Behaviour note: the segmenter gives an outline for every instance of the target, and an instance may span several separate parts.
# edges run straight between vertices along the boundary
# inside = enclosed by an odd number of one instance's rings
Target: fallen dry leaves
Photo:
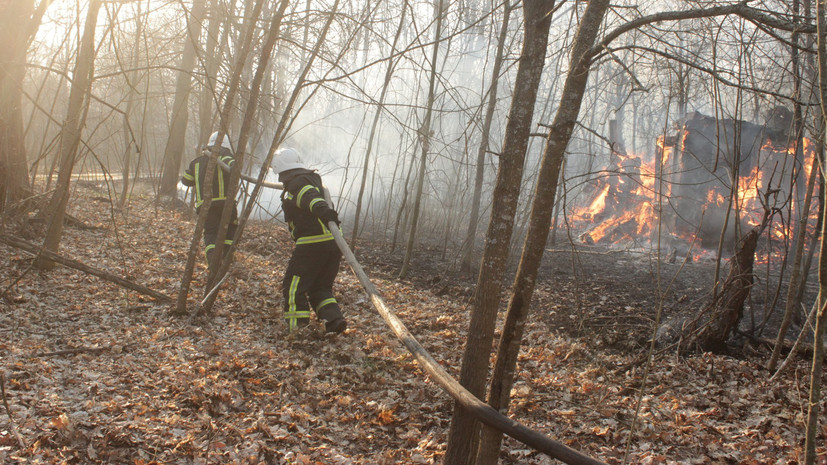
[[[351,323],[346,335],[324,337],[316,327],[298,336],[288,336],[281,318],[281,275],[292,246],[281,225],[257,222],[249,225],[232,272],[211,318],[189,320],[170,316],[169,307],[77,271],[60,267],[46,274],[28,269],[31,259],[23,253],[0,245],[0,277],[7,294],[0,307],[0,348],[9,412],[24,444],[21,448],[5,410],[0,414],[0,463],[246,464],[440,464],[453,404],[427,377],[371,308],[356,279],[343,267],[335,288]],[[626,367],[637,353],[600,348],[591,337],[554,326],[546,316],[555,313],[582,319],[583,305],[606,305],[605,289],[596,289],[594,296],[586,295],[559,276],[559,286],[539,286],[534,318],[529,321],[512,396],[512,418],[610,464],[620,464],[628,449],[629,464],[800,464],[809,379],[806,359],[771,385],[759,359],[738,359],[707,354],[686,358],[660,357],[651,368],[636,420],[635,413],[644,367]],[[130,212],[114,214],[117,227],[111,222],[107,201],[74,201],[71,213],[99,230],[66,229],[60,253],[175,297],[194,223],[179,213],[155,209],[151,199],[133,199]],[[385,298],[436,359],[456,377],[466,329],[470,291],[467,284],[422,285],[428,280],[395,281],[393,259],[367,247],[357,252]],[[509,438],[504,442],[501,464],[551,464],[552,460]],[[200,262],[190,304],[199,298],[205,266]]]

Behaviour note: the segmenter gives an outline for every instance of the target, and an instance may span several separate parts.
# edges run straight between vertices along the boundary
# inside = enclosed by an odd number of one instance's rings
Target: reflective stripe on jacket
[[[207,166],[209,159],[209,153],[196,158],[192,161],[182,177],[181,182],[185,185],[190,187],[194,186],[196,208],[200,207],[206,199],[210,198],[214,201],[225,200],[228,190],[227,182],[229,178],[229,173],[224,171],[219,165],[216,165],[212,183],[212,195],[204,191],[204,187],[206,183],[205,177]],[[218,156],[218,160],[231,167],[235,161],[230,151],[226,148],[222,148]]]
[[[320,243],[334,240],[332,233],[319,217],[326,211],[332,209],[324,199],[322,182],[320,176],[315,172],[303,169],[298,169],[283,181],[285,188],[281,197],[285,219],[288,224],[292,238],[298,245]]]

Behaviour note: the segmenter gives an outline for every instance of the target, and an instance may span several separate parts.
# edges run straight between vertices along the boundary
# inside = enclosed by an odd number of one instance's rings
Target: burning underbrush
[[[721,139],[721,128],[735,125],[732,121],[720,122],[694,113],[676,127],[675,131],[660,138],[652,155],[638,155],[615,149],[610,156],[609,166],[589,183],[578,197],[583,202],[568,211],[568,223],[582,244],[606,246],[611,249],[658,251],[663,255],[676,255],[696,261],[715,256],[720,243],[725,256],[732,251],[737,240],[752,228],[760,228],[764,235],[756,261],[766,262],[787,252],[802,218],[809,234],[814,231],[818,212],[814,201],[805,207],[807,182],[811,182],[814,148],[810,139],[802,139],[800,151],[796,139],[765,127],[738,121],[740,138]]]

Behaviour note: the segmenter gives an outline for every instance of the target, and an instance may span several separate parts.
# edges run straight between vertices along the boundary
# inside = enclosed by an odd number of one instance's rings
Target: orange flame
[[[658,185],[658,175],[665,172],[676,148],[684,149],[689,132],[684,128],[674,144],[667,143],[664,134],[657,138],[657,155],[653,161],[644,161],[644,157],[635,154],[613,152],[613,158],[617,163],[609,169],[622,175],[612,178],[602,178],[598,182],[594,197],[587,207],[576,209],[572,212],[573,221],[586,230],[580,237],[595,242],[646,241],[652,233],[653,225],[657,224],[658,214],[655,207],[658,203],[658,195],[671,196],[671,186],[667,177]],[[757,166],[737,178],[737,210],[746,224],[757,225],[763,218],[765,207],[762,203],[762,196],[766,194],[768,189],[788,189],[790,186],[782,186],[779,175],[772,179],[772,186],[767,185],[769,174],[766,167]],[[706,195],[704,209],[711,208],[719,210],[730,208],[731,192],[725,185],[710,187]],[[769,138],[761,148],[759,159],[773,160],[779,157],[796,156],[796,146],[776,147]],[[810,168],[814,153],[813,142],[805,138],[803,142],[805,181],[809,176]],[[772,238],[783,239],[789,237],[791,226],[776,222],[770,233]],[[694,241],[694,234],[686,233],[687,246]],[[816,207],[808,215],[814,221]],[[792,196],[793,205],[799,200]]]

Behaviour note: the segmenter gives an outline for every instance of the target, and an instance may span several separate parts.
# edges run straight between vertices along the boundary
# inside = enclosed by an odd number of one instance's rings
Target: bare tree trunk
[[[749,231],[741,240],[736,247],[735,254],[730,260],[730,269],[727,277],[721,285],[719,294],[711,309],[712,313],[707,320],[700,325],[698,334],[687,338],[685,345],[696,345],[704,350],[719,352],[724,351],[728,339],[737,325],[743,313],[743,306],[751,290],[754,281],[753,268],[755,251],[760,234],[761,228],[756,228]]]
[[[26,197],[30,191],[27,161],[23,127],[22,92],[27,60],[27,48],[40,23],[42,15],[48,2],[44,0],[35,8],[34,0],[3,1],[0,5],[0,79],[0,186],[0,218],[6,214],[6,205],[16,202]]]
[[[824,348],[823,335],[827,318],[826,304],[827,300],[827,255],[825,251],[827,244],[827,221],[822,218],[822,227],[819,262],[819,289],[818,300],[819,310],[816,321],[816,328],[814,334],[814,349],[811,373],[805,445],[805,465],[813,465],[817,458],[816,441],[819,431],[819,406],[821,399],[821,382],[824,358]],[[821,133],[821,143],[824,144],[824,139],[827,132],[827,42],[827,19],[824,2],[818,1],[816,5],[817,19],[817,40],[819,97],[821,108],[822,122],[826,124]],[[822,153],[818,152],[819,162],[823,178],[825,171],[825,160]],[[822,190],[822,197],[827,194]]]
[[[821,241],[821,251],[819,261],[819,286],[820,290],[818,301],[820,309],[817,316],[814,334],[814,342],[813,359],[810,377],[810,385],[805,445],[805,465],[813,465],[817,457],[816,446],[819,429],[819,404],[821,400],[821,383],[824,360],[824,333],[827,322],[827,254],[823,253],[827,245],[827,231],[822,230]],[[821,8],[821,1],[818,6]]]
[[[220,119],[217,141],[221,141],[227,134],[227,128],[229,124],[229,118],[234,106],[236,97],[239,91],[240,78],[244,68],[244,63],[247,57],[255,28],[255,22],[261,11],[264,0],[256,0],[253,16],[244,22],[244,30],[238,56],[234,65],[226,99],[223,106]],[[186,302],[194,268],[195,258],[206,218],[212,202],[212,198],[207,196],[202,204],[189,250],[188,257],[176,304],[175,314],[186,314]],[[204,177],[205,181],[204,192],[212,192],[212,182],[217,165],[217,157],[220,149],[216,147],[212,152],[206,167]],[[222,224],[218,227],[226,229],[226,223],[229,217],[224,218],[222,214]],[[227,198],[226,203],[232,204],[235,198]],[[219,251],[215,250],[216,256],[220,258]]]
[[[268,69],[270,60],[277,41],[284,14],[289,2],[285,0],[281,0],[278,11],[274,12],[265,43],[258,59],[257,68],[250,88],[251,92],[240,131],[236,151],[236,160],[230,172],[229,188],[217,237],[215,252],[218,266],[215,267],[214,274],[209,277],[207,287],[212,288],[219,279],[227,272],[232,261],[232,256],[241,233],[237,231],[233,238],[233,244],[225,253],[224,242],[232,210],[236,208],[235,203],[229,199],[235,199],[238,191],[241,169],[244,164],[246,149],[251,131],[254,126],[254,118],[258,108],[258,103],[261,92],[261,84]],[[209,314],[218,292],[212,292],[202,308]],[[258,17],[257,12],[254,12],[254,18]]]
[[[802,261],[804,253],[804,245],[807,239],[806,233],[814,187],[818,170],[817,157],[813,157],[810,177],[807,184],[807,189],[798,224],[794,232],[795,236],[793,251],[794,255],[786,300],[785,311],[772,354],[767,366],[768,371],[774,372],[783,347],[784,340],[794,313],[798,311],[799,300],[797,298],[799,284],[802,280]]]
[[[406,173],[405,180],[402,187],[402,197],[399,208],[398,207],[394,227],[394,231],[391,244],[391,253],[395,252],[399,230],[400,231],[406,229],[404,225],[400,227],[400,223],[403,217],[406,215],[409,189],[408,187],[412,173],[413,175],[416,158],[415,154],[411,154],[411,160]]]
[[[481,139],[477,154],[476,168],[474,186],[474,191],[466,236],[462,246],[460,269],[462,273],[470,273],[473,259],[480,212],[480,207],[485,164],[485,159],[489,146],[490,131],[496,107],[499,81],[503,60],[505,43],[507,38],[508,26],[511,12],[514,7],[507,1],[504,5],[503,19],[498,39],[497,48],[492,71],[491,83],[489,88],[487,106],[480,135]]]
[[[507,411],[525,323],[549,232],[558,184],[567,146],[578,118],[589,75],[590,61],[586,54],[595,41],[609,4],[609,0],[591,0],[583,15],[574,42],[571,57],[572,67],[567,76],[556,115],[550,129],[537,180],[529,226],[503,329],[488,395],[488,404],[500,411]],[[496,464],[502,439],[502,433],[484,425],[476,463],[483,465]]]
[[[225,264],[225,255],[224,244],[232,210],[236,208],[235,201],[242,167],[244,163],[244,152],[246,148],[253,119],[257,111],[257,101],[260,94],[260,86],[276,40],[278,36],[276,32],[281,22],[285,2],[282,2],[279,14],[274,14],[265,49],[261,51],[261,64],[252,83],[251,94],[247,102],[245,114],[239,134],[235,155],[236,161],[231,169],[228,189],[227,200],[224,205],[216,239],[214,252],[216,259],[216,266],[210,270],[206,286],[209,290],[229,267],[229,262]],[[248,27],[246,31],[237,63],[240,68],[238,76],[239,82],[231,81],[231,87],[240,87],[243,76],[247,71],[248,57],[253,46],[253,38],[256,33],[256,27],[265,3],[259,0],[254,6],[247,21]],[[232,99],[228,99],[220,122],[219,137],[223,131],[228,130],[231,124]],[[202,310],[209,312],[218,294],[213,292]]]
[[[284,113],[274,134],[267,156],[263,162],[257,178],[253,180],[254,188],[250,195],[250,200],[246,205],[239,218],[239,223],[233,241],[238,242],[248,219],[256,203],[261,189],[264,185],[264,179],[277,149],[292,122],[290,115],[294,108],[302,89],[306,84],[306,78],[312,65],[319,53],[321,46],[325,41],[332,21],[337,16],[339,1],[336,0],[329,11],[327,20],[320,34],[319,39],[301,73],[298,77],[292,93],[286,103]],[[283,0],[281,7],[273,23],[279,23],[271,28],[272,35],[267,39],[275,41],[283,14],[289,1]],[[204,302],[206,310],[213,305],[215,298],[215,289],[212,289]],[[231,260],[224,260],[218,274],[222,277],[227,271]],[[263,3],[267,0],[259,0],[251,16],[258,19],[261,9],[259,3]],[[225,104],[221,120],[225,120],[232,108],[230,104]],[[238,82],[233,82],[230,87],[231,90],[238,87]],[[255,107],[247,109],[250,114],[255,113]],[[266,62],[261,66],[262,72],[266,71]],[[224,216],[222,223],[226,222],[228,218]],[[223,213],[226,216],[229,210],[225,209]],[[241,71],[241,67],[236,67],[236,71]],[[231,246],[230,253],[234,250]],[[228,95],[228,103],[231,100]],[[272,44],[268,45],[272,49]],[[256,85],[260,87],[260,82]],[[247,123],[252,123],[251,119]],[[225,224],[222,229],[226,228]]]
[[[95,29],[102,0],[90,0],[88,7],[86,20],[75,67],[66,115],[60,133],[60,145],[59,154],[60,166],[56,188],[44,213],[50,220],[43,247],[47,251],[57,253],[62,234],[64,217],[70,193],[70,183],[88,107],[94,70],[95,46]],[[51,269],[55,263],[41,256],[35,263],[40,269]]]
[[[127,106],[124,112],[123,119],[124,156],[122,172],[122,188],[118,206],[122,208],[126,207],[130,183],[129,180],[132,161],[132,154],[138,152],[141,146],[140,140],[136,140],[135,134],[132,128],[130,120],[133,118],[133,112],[135,101],[137,85],[137,71],[132,71],[125,75],[129,89],[127,97]],[[141,1],[137,2],[136,25],[132,54],[132,64],[133,70],[137,70],[140,65],[140,54],[139,50],[140,38],[143,32],[143,20],[141,12]]]
[[[423,188],[426,174],[427,160],[432,133],[431,123],[435,95],[436,78],[438,63],[437,63],[439,48],[442,41],[442,32],[443,20],[446,12],[444,0],[438,0],[435,6],[436,12],[436,25],[431,63],[431,72],[429,82],[429,91],[426,106],[426,112],[419,133],[421,149],[421,157],[417,182],[416,194],[414,199],[413,214],[405,255],[399,274],[399,279],[404,279],[408,274],[416,239],[416,233],[422,199]]]
[[[182,56],[178,72],[169,133],[164,153],[159,195],[162,198],[175,198],[185,144],[186,132],[188,121],[188,101],[192,84],[192,74],[195,64],[205,10],[205,0],[193,0],[193,7],[191,13],[188,17],[188,32],[184,40]]]
[[[231,25],[228,21],[224,28],[220,29],[222,23],[226,21],[226,16],[221,14],[219,0],[211,0],[208,15],[209,23],[206,40],[206,49],[203,56],[204,82],[199,98],[199,142],[207,140],[212,131],[213,125],[213,101],[217,100],[216,81],[218,65],[223,52],[219,46],[226,42],[226,37],[231,29]],[[231,9],[236,5],[234,1],[227,7]],[[221,38],[217,37],[221,33]]]
[[[54,138],[42,138],[39,142],[33,149],[32,153],[38,153],[39,155],[29,169],[30,185],[34,184],[38,174],[38,169],[41,162],[43,162],[43,168],[42,173],[48,176],[45,190],[49,190],[48,186],[51,174],[46,167],[46,162],[50,151],[54,143]],[[63,63],[62,66],[65,71],[60,73],[56,84],[56,88],[63,88],[69,74],[68,69],[68,63]],[[58,95],[54,95],[46,111],[51,114],[59,113],[56,109],[60,100]],[[43,134],[47,134],[51,132],[52,126],[60,123],[51,117],[44,126],[40,128]],[[39,88],[38,93],[35,99],[39,101],[44,89],[44,85],[49,78],[44,78],[41,82]],[[31,112],[26,127],[32,127],[32,123],[36,113]],[[54,163],[51,167],[54,168]]]
[[[138,146],[133,136],[129,119],[132,112],[133,104],[133,96],[131,90],[128,98],[127,107],[124,112],[123,119],[123,128],[122,128],[124,147],[123,162],[121,180],[121,192],[118,204],[120,208],[124,208],[127,204],[130,182],[130,170],[132,163],[132,154],[138,150]]]
[[[732,233],[735,240],[732,242],[737,242],[740,235],[740,208],[739,193],[741,154],[740,150],[741,140],[741,128],[739,123],[734,119],[733,129],[734,133],[732,138],[733,142],[732,149],[733,158],[732,165],[728,167],[728,172],[730,176],[730,194],[728,197],[728,204],[723,224],[721,228],[716,255],[716,265],[713,283],[713,299],[717,297],[717,293],[720,285],[725,285],[720,282],[721,260],[724,254],[724,245],[726,242],[726,234],[731,220],[734,226]],[[719,120],[718,124],[719,130],[724,132],[723,136],[719,133],[718,137],[720,141],[729,139],[725,132],[727,126]],[[716,147],[719,146],[716,142]]]
[[[807,249],[807,255],[803,262],[802,268],[802,274],[795,297],[797,302],[803,302],[814,256],[820,244],[820,235],[823,225],[825,205],[823,192],[825,188],[824,177],[820,175],[817,177],[819,186],[817,197],[814,193],[814,197],[819,200],[818,205],[817,221],[814,229],[818,232],[811,237]],[[816,141],[814,153],[819,154],[823,153],[824,149],[824,137],[818,137]],[[821,119],[821,114],[819,111],[817,121],[821,122],[816,127],[823,127],[825,123]],[[820,163],[821,157],[816,155]],[[821,173],[821,167],[819,163],[819,173]]]
[[[363,196],[365,190],[367,179],[368,169],[370,162],[370,158],[374,145],[374,139],[379,120],[384,109],[385,99],[393,73],[395,64],[399,60],[394,57],[400,36],[405,23],[408,7],[403,5],[398,29],[397,30],[390,51],[390,57],[385,75],[384,81],[375,115],[372,123],[369,137],[367,143],[367,149],[365,155],[361,181],[356,204],[356,208],[350,246],[355,249],[360,226],[360,217],[362,208]]]
[[[465,192],[460,190],[463,184],[461,181],[461,170],[455,169],[455,179],[448,189],[448,195],[447,199],[448,205],[442,208],[446,222],[443,240],[443,247],[441,255],[441,260],[445,260],[449,243],[451,237],[455,236],[452,232],[454,221],[458,215],[456,211],[461,205],[460,199],[464,196]]]
[[[525,36],[518,67],[513,96],[506,127],[502,153],[494,193],[491,217],[488,227],[481,265],[473,299],[470,324],[461,367],[460,383],[481,400],[484,394],[495,327],[506,265],[522,178],[524,163],[535,105],[547,47],[552,0],[527,0],[523,2]],[[472,414],[455,403],[444,463],[448,465],[464,465],[473,462],[479,436],[479,424]]]
[[[558,191],[555,195],[555,201],[554,212],[552,217],[552,221],[550,235],[551,233],[550,243],[552,246],[557,243],[557,233],[560,226],[559,218],[561,209],[563,209],[566,202],[566,187],[565,183],[566,161],[564,158],[561,168],[561,175],[558,180]]]
[[[96,268],[73,259],[56,254],[40,248],[19,238],[0,234],[0,242],[25,251],[37,257],[43,256],[55,262],[73,269],[79,270],[92,275],[117,284],[123,287],[154,298],[158,301],[163,302],[168,302],[172,300],[171,297],[141,285],[125,279],[115,274]]]
[[[816,215],[817,219],[815,229],[816,233],[809,239],[809,243],[806,247],[806,256],[803,260],[802,271],[795,297],[797,309],[803,300],[810,274],[811,266],[819,240],[819,234],[823,217],[822,211],[824,206],[822,192],[824,181],[824,176],[817,176],[818,187],[814,187],[813,198],[818,199],[818,211]],[[818,90],[818,69],[816,61],[817,57],[812,54],[805,54],[804,59],[804,68],[807,75],[806,81],[810,83],[810,87],[806,92],[810,108],[817,108],[820,96]],[[817,134],[823,130],[825,122],[822,118],[822,112],[816,110],[813,114],[813,130],[816,134],[812,136],[815,142],[813,150],[813,154],[819,154],[823,152],[824,148],[822,144],[825,139]],[[812,0],[803,0],[803,21],[807,24],[813,24],[814,9]],[[812,34],[807,34],[804,46],[810,49],[816,49],[816,36]],[[819,155],[815,155],[814,168],[820,170],[820,166],[815,160],[820,160]],[[797,318],[793,321],[799,322],[801,318]],[[799,316],[796,311],[793,317]]]

